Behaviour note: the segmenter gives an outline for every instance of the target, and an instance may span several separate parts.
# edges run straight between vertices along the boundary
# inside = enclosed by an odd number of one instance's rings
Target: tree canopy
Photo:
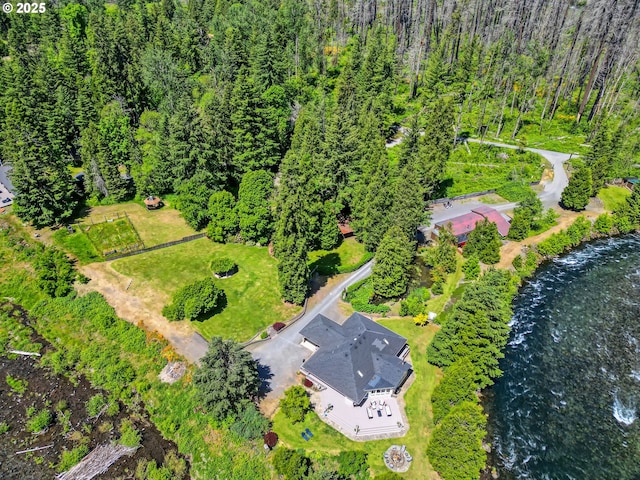
[[[257,362],[252,358],[251,354],[242,348],[242,346],[230,340],[224,340],[219,337],[213,337],[210,342],[208,350],[194,374],[193,380],[200,399],[206,407],[208,413],[218,420],[222,420],[231,415],[236,415],[241,412],[245,405],[256,398],[260,384]]]

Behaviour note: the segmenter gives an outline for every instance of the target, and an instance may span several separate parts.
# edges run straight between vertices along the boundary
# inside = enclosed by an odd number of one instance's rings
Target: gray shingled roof
[[[361,403],[369,390],[397,388],[412,366],[397,357],[406,343],[405,338],[358,313],[354,313],[341,325],[320,314],[300,331],[301,335],[320,348],[303,364],[303,370],[317,378],[356,403]]]

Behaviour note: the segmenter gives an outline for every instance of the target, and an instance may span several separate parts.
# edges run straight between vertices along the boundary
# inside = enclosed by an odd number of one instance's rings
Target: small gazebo
[[[155,196],[149,196],[144,199],[144,202],[147,210],[154,210],[159,208],[163,206],[162,200],[159,197]]]

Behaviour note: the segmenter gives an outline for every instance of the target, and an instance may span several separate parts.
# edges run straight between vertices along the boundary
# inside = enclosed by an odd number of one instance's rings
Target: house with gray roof
[[[302,344],[314,352],[301,366],[301,370],[312,382],[321,387],[329,387],[338,392],[355,406],[362,405],[369,396],[389,396],[398,391],[411,373],[413,367],[404,360],[409,352],[407,339],[359,313],[354,313],[342,325],[322,315],[318,315],[306,326],[300,332],[303,338]]]

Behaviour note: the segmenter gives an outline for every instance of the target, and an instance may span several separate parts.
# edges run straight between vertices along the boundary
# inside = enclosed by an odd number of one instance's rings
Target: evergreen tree
[[[476,393],[477,389],[475,368],[468,358],[462,357],[446,368],[443,378],[433,391],[431,398],[433,410],[433,420],[436,425],[449,413],[451,409],[460,403],[467,401],[473,402],[477,400]]]
[[[592,176],[591,169],[587,167],[583,167],[575,171],[571,177],[567,186],[563,191],[561,197],[561,203],[564,208],[576,211],[584,210],[589,202],[589,198],[592,194]]]
[[[195,230],[200,230],[206,227],[210,220],[208,206],[209,200],[213,192],[219,187],[213,175],[206,170],[199,170],[194,176],[180,184],[177,190],[177,198],[176,205],[187,223]]]
[[[418,159],[417,166],[423,188],[427,197],[431,198],[438,188],[446,171],[446,166],[454,144],[454,132],[453,128],[454,122],[453,108],[451,104],[443,100],[438,100],[427,113],[425,120],[426,124],[424,132],[419,141]]]
[[[151,195],[161,195],[173,191],[173,178],[171,174],[172,164],[170,160],[168,149],[168,121],[167,117],[157,112],[145,111],[140,118],[140,126],[137,131],[135,137],[141,152],[142,162],[132,165],[132,174],[135,180],[138,193],[144,197]]]
[[[244,241],[250,241],[265,245],[269,242],[273,229],[273,222],[270,201],[273,190],[273,175],[266,171],[261,170],[247,172],[243,175],[239,190],[237,207],[240,229],[240,235]]]
[[[403,231],[397,226],[393,226],[385,234],[375,254],[375,262],[372,275],[372,281],[374,293],[385,298],[389,298],[401,295],[406,292],[408,284],[408,269],[413,259],[414,249],[414,243],[409,241]]]
[[[457,265],[457,240],[451,230],[451,223],[440,229],[438,235],[438,242],[433,254],[433,266],[442,268],[445,273],[452,273],[456,271]]]
[[[421,188],[417,172],[412,163],[408,163],[400,172],[398,177],[395,181],[393,203],[390,214],[392,224],[400,227],[410,241],[415,238],[418,226],[424,221],[426,217],[424,195]]]
[[[443,480],[469,480],[479,478],[480,472],[486,465],[486,452],[483,447],[482,442],[486,434],[486,418],[480,406],[472,402],[464,402],[452,408],[449,413],[433,431],[427,450],[427,454],[430,462],[434,468],[440,475]]]
[[[441,367],[449,366],[461,357],[467,357],[476,368],[476,380],[479,389],[493,384],[493,379],[501,375],[499,360],[504,357],[503,349],[507,342],[509,334],[509,323],[512,315],[511,302],[516,290],[510,272],[503,270],[489,270],[475,282],[470,284],[459,301],[455,304],[451,313],[427,349],[430,362]]]
[[[466,280],[474,280],[478,278],[481,272],[478,256],[473,255],[463,264],[462,269]]]
[[[208,209],[210,221],[207,230],[207,236],[212,240],[218,242],[226,242],[229,237],[237,233],[239,228],[238,216],[236,210],[236,201],[232,194],[226,191],[220,191],[212,194],[209,200]]]
[[[610,128],[607,123],[603,123],[600,127],[593,141],[592,148],[585,157],[585,165],[591,169],[592,188],[590,196],[597,196],[600,190],[605,186],[606,182],[610,180],[617,154],[614,150]],[[580,211],[583,207],[578,209]]]
[[[229,416],[238,414],[248,402],[252,401],[257,396],[260,383],[260,379],[256,362],[252,357],[250,353],[243,349],[241,345],[229,340],[224,340],[219,337],[212,337],[207,352],[201,360],[200,365],[195,372],[193,381],[199,397],[204,404],[209,414],[218,421],[222,421]]]
[[[324,214],[322,220],[320,239],[319,245],[322,250],[331,250],[337,247],[340,242],[340,231],[336,217],[331,202],[325,202],[324,207]]]
[[[467,242],[463,248],[463,253],[465,257],[477,256],[480,261],[486,264],[497,264],[500,260],[500,249],[502,245],[501,238],[496,224],[486,219],[481,222],[477,223],[474,230],[469,234]]]
[[[309,269],[308,264],[308,252],[305,239],[293,237],[289,240],[280,244],[279,249],[278,278],[283,299],[288,302],[300,305],[304,303],[308,290]]]
[[[362,199],[362,204],[354,204],[354,212],[353,227],[359,239],[365,246],[368,251],[375,251],[386,232],[391,222],[388,213],[393,203],[393,197],[389,182],[389,169],[387,155],[380,155],[377,159],[377,165],[368,183],[364,186],[364,178],[359,190],[358,199]]]

